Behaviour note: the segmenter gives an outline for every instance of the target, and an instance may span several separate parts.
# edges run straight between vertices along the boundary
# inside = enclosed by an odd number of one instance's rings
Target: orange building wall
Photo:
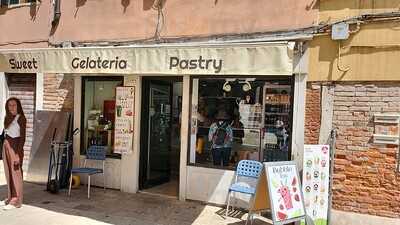
[[[14,8],[6,8],[4,7],[0,8],[0,48],[19,48],[42,47],[47,47],[48,43],[47,42],[50,28],[51,8],[50,0],[42,0],[41,4],[29,6],[25,6]]]
[[[61,18],[59,24],[52,29],[51,24],[53,12],[53,7],[50,0],[42,0],[38,6],[28,6],[17,8],[0,10],[0,30],[8,30],[0,36],[0,48],[35,47],[42,47],[47,45],[47,40],[51,43],[60,43],[64,41],[79,41],[83,42],[100,41],[122,41],[155,39],[158,24],[160,38],[189,37],[206,37],[216,35],[252,33],[290,30],[312,26],[317,20],[317,10],[314,0],[285,0],[275,1],[253,0],[162,0],[164,3],[160,14],[154,6],[158,0],[109,0],[105,1],[89,0],[75,0],[61,1]],[[13,41],[17,44],[9,44]]]

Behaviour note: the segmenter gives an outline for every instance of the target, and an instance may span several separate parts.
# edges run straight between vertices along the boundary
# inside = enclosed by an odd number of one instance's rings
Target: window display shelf
[[[276,161],[284,161],[288,160],[289,156],[290,126],[290,117],[292,109],[291,98],[292,100],[291,91],[291,85],[264,84],[264,112],[264,123],[265,133],[262,142],[262,160],[267,162]]]

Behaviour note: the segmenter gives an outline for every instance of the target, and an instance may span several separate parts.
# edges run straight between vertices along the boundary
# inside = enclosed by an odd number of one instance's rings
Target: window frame
[[[15,8],[19,7],[28,6],[39,4],[41,3],[41,0],[16,0],[19,2],[17,3],[13,3],[10,1],[17,1],[15,0],[1,0],[0,6],[6,8]]]
[[[84,119],[85,111],[85,106],[84,108],[85,102],[85,82],[88,81],[100,81],[98,82],[105,81],[121,81],[123,86],[125,81],[124,80],[124,76],[82,76],[81,85],[81,101],[80,124],[81,130],[84,132],[80,132],[80,146],[79,153],[81,156],[85,156],[86,154],[84,151],[85,147],[84,145],[84,141],[85,135],[84,137],[85,121],[85,117]],[[106,157],[107,158],[121,159],[122,154],[116,153],[112,153],[114,154],[107,154]]]
[[[189,101],[189,119],[188,124],[189,130],[186,135],[188,139],[188,143],[192,142],[191,141],[191,136],[193,105],[192,107],[193,99],[192,100],[193,93],[193,79],[224,79],[235,78],[237,79],[252,78],[269,80],[271,81],[288,79],[292,89],[291,93],[291,97],[290,101],[291,107],[289,118],[291,126],[290,135],[290,140],[288,152],[289,159],[290,161],[293,153],[292,147],[293,131],[294,123],[293,125],[294,118],[293,109],[294,111],[295,83],[295,74],[283,76],[259,75],[232,75],[220,76],[202,75],[190,76]],[[195,163],[191,163],[190,160],[191,148],[190,143],[187,147],[187,161],[186,165],[189,166],[204,168],[232,171],[236,168],[229,168],[221,166],[216,166],[211,163],[210,165]]]

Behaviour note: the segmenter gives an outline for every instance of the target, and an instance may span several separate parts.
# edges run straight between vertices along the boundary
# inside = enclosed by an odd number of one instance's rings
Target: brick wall
[[[314,84],[310,84],[307,86],[306,95],[306,99],[305,122],[305,144],[318,144],[320,124],[321,111],[320,96],[321,91],[320,90],[320,85]]]
[[[400,82],[393,82],[391,83],[342,83],[335,86],[333,126],[337,129],[338,133],[336,145],[336,154],[334,170],[333,201],[333,208],[346,211],[391,217],[400,217],[400,174],[396,174],[396,165],[398,150],[398,146],[380,146],[372,143],[372,138],[374,131],[373,115],[377,113],[383,113],[387,112],[400,113]]]
[[[73,111],[73,103],[74,97],[73,95],[74,91],[73,86],[74,88],[74,81],[72,75],[53,74],[44,74],[44,78],[43,109],[50,111]]]

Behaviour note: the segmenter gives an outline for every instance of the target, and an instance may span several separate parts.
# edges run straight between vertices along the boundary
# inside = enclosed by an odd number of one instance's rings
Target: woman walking
[[[15,98],[11,98],[7,100],[5,108],[6,110],[6,115],[4,125],[5,139],[3,145],[3,158],[4,168],[8,189],[8,197],[0,203],[4,210],[8,210],[21,207],[23,199],[23,174],[22,167],[24,152],[23,147],[25,142],[26,128],[26,119],[19,99]]]

